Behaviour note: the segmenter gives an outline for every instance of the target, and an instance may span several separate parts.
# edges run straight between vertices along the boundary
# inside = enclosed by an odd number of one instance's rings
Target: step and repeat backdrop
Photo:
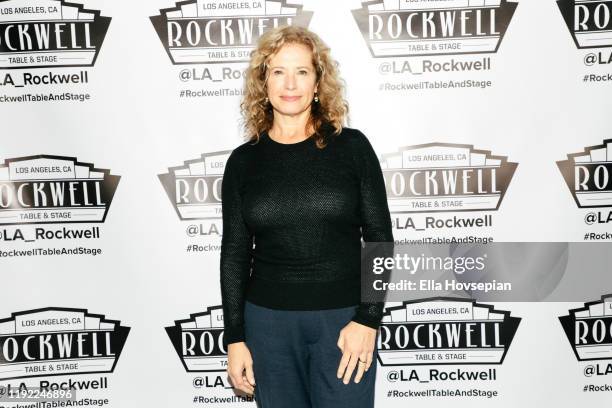
[[[340,1],[242,0],[129,0],[0,0],[0,248],[0,406],[219,407],[255,407],[255,400],[235,393],[227,379],[219,279],[222,174],[229,153],[243,141],[239,111],[245,64],[260,34],[281,24],[309,26],[329,45],[344,77],[350,109],[349,125],[364,132],[377,152],[384,174],[397,243],[600,242],[611,241],[612,201],[612,0],[344,0]],[[612,401],[612,287],[602,287],[599,296],[568,302],[480,302],[450,298],[388,303],[379,344],[376,407],[435,407],[449,402],[458,407],[575,406],[608,406]],[[26,398],[17,402],[9,391],[28,389],[72,393],[72,399],[45,403]]]

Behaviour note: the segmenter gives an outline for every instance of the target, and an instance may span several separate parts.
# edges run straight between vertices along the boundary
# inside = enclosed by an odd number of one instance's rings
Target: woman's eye
[[[299,74],[306,75],[309,73],[307,71],[303,70],[299,72],[301,73]]]

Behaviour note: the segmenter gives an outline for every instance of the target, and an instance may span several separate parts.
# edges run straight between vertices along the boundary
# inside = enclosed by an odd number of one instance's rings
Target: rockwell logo
[[[472,300],[439,297],[415,302],[405,302],[400,306],[387,308],[382,320],[377,347],[379,362],[384,366],[407,365],[463,364],[501,364],[513,339],[521,319],[509,316],[511,312],[496,310],[491,306],[479,304]]]
[[[557,4],[575,43],[578,48],[612,47],[612,38],[609,34],[612,29],[612,0],[558,0]]]
[[[0,225],[54,223],[100,222],[104,221],[119,182],[120,176],[110,175],[110,170],[94,168],[93,164],[78,162],[76,158],[50,155],[38,155],[8,159],[0,167]]]
[[[228,150],[204,154],[198,159],[187,161],[181,166],[169,168],[169,172],[158,176],[165,190],[181,220],[210,219],[221,219],[221,184],[226,162],[232,151]]]
[[[496,52],[511,20],[518,3],[504,0],[421,0],[371,1],[362,1],[362,8],[352,11],[355,20],[368,46],[373,57],[406,57],[434,55],[493,53]]]
[[[0,0],[0,68],[10,69],[15,68],[93,66],[105,37],[111,18],[100,16],[100,11],[86,9],[81,5],[60,0]]]
[[[612,181],[610,177],[612,172],[612,139],[606,139],[602,145],[586,147],[583,152],[568,154],[568,160],[558,161],[557,164],[572,195],[579,208],[612,207]]]
[[[128,335],[130,328],[121,326],[119,321],[105,319],[103,315],[91,314],[83,309],[49,307],[45,308],[13,313],[11,317],[0,321],[0,381],[18,378],[58,375],[101,373],[113,372]]]
[[[570,310],[568,316],[558,317],[578,360],[583,361],[593,360],[612,359],[612,294],[601,296],[601,301],[597,301],[585,303],[584,307]]]
[[[518,163],[508,162],[505,156],[493,156],[490,151],[477,150],[471,145],[436,143],[431,143],[398,148],[398,152],[382,155],[381,165],[385,181],[390,210],[393,213],[492,210],[498,209],[516,169]]]
[[[191,314],[189,319],[175,321],[175,326],[166,327],[166,331],[186,371],[210,372],[227,370],[227,352],[223,345],[224,324],[222,306],[213,306],[208,308],[206,312]]]
[[[285,0],[257,0],[237,1],[215,0],[192,0],[176,3],[175,7],[160,10],[160,15],[150,17],[152,23],[173,64],[190,64],[230,62],[247,62],[258,39],[266,30],[285,25],[297,25],[308,27],[313,12],[304,11],[301,4],[289,3]]]

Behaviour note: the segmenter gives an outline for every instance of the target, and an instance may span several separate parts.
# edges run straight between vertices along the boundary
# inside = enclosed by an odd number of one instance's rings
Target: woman
[[[372,407],[374,402],[376,337],[383,310],[383,302],[360,302],[360,259],[361,241],[394,241],[382,172],[376,155],[367,138],[359,130],[343,127],[348,107],[342,96],[342,87],[328,49],[316,35],[302,27],[288,26],[272,30],[263,35],[253,53],[246,73],[245,95],[241,105],[249,140],[233,150],[227,162],[222,184],[223,231],[220,267],[229,377],[235,388],[253,394],[261,408],[342,407]]]

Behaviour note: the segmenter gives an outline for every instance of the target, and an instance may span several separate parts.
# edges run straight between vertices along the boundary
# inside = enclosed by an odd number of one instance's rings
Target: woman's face
[[[270,59],[267,83],[267,95],[276,114],[291,116],[297,116],[310,110],[311,103],[317,90],[316,81],[316,72],[312,62],[312,53],[307,46],[300,44],[286,44]]]

